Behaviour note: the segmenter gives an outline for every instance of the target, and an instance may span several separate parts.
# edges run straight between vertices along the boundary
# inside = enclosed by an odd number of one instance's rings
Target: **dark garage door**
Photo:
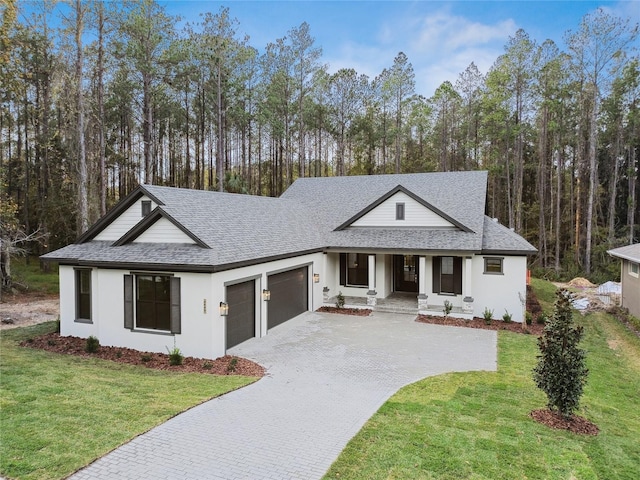
[[[226,288],[226,297],[229,308],[229,312],[226,318],[227,337],[226,342],[226,347],[230,348],[246,340],[255,336],[255,280],[250,281],[228,286]]]
[[[308,266],[299,268],[275,274],[268,276],[268,288],[272,294],[268,303],[268,329],[272,328],[308,310]]]

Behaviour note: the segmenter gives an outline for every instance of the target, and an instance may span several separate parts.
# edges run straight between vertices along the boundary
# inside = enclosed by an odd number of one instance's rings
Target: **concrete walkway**
[[[387,399],[401,387],[425,377],[453,371],[495,370],[497,363],[497,337],[494,331],[446,327],[416,323],[413,315],[376,313],[369,317],[306,313],[270,331],[268,337],[248,340],[228,353],[253,359],[268,369],[268,376],[254,384],[191,409],[112,452],[70,478],[83,479],[225,479],[271,479],[276,480],[321,478],[348,442]]]

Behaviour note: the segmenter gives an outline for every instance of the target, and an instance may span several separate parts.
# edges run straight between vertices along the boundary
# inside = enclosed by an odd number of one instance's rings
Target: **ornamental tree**
[[[555,313],[545,327],[543,334],[538,340],[539,353],[537,366],[533,370],[533,378],[537,386],[544,391],[547,396],[549,410],[560,413],[563,417],[570,417],[579,405],[588,372],[585,361],[586,355],[584,350],[580,349],[578,345],[584,334],[582,326],[574,326],[571,304],[571,294],[563,288],[556,293]]]

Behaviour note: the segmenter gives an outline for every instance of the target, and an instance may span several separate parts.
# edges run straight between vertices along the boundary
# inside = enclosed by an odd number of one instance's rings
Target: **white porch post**
[[[419,283],[418,288],[419,292],[418,299],[418,312],[423,313],[427,311],[427,305],[428,297],[426,293],[427,276],[426,267],[426,256],[419,256],[418,261],[418,275]]]
[[[464,283],[464,288],[463,292],[464,296],[463,301],[463,309],[464,313],[473,313],[473,303],[474,301],[472,289],[472,257],[464,257],[464,272],[465,276]]]
[[[322,278],[324,283],[323,292],[323,302],[328,304],[329,298],[329,292],[330,290],[328,286],[330,282],[333,284],[333,279],[328,279],[328,256],[327,252],[324,252],[323,255],[322,267],[321,280]]]
[[[375,287],[376,269],[376,258],[375,254],[369,254],[368,257],[368,282],[367,303],[368,306],[375,306],[377,303]]]

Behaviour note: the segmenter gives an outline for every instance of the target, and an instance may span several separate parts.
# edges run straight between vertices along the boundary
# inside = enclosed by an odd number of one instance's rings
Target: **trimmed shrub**
[[[86,339],[85,350],[88,353],[95,353],[99,350],[100,344],[98,338],[94,336],[90,336]]]

